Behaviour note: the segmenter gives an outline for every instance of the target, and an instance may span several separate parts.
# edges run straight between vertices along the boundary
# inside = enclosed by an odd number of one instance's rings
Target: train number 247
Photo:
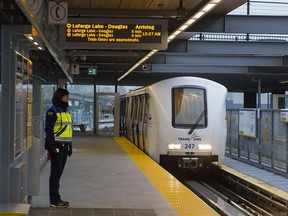
[[[196,144],[185,144],[185,147],[183,148],[188,149],[193,149],[195,145]]]

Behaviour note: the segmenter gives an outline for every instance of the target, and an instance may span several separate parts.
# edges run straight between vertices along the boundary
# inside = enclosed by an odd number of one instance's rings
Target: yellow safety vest
[[[54,136],[55,142],[72,142],[72,120],[71,116],[69,112],[57,112],[56,115],[57,115],[57,119],[54,125]]]

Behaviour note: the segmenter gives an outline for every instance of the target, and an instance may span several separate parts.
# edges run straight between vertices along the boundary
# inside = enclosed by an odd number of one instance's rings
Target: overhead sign
[[[97,73],[97,69],[95,68],[88,68],[87,73],[89,75],[96,75]]]
[[[48,23],[59,24],[65,24],[67,23],[68,11],[68,6],[67,2],[61,2],[57,3],[52,1],[49,1],[49,8],[48,19]]]
[[[69,48],[79,49],[83,48],[88,49],[102,48],[109,49],[142,49],[146,50],[151,49],[167,49],[167,20],[159,19],[109,19],[71,18],[66,25],[60,26],[60,45]]]

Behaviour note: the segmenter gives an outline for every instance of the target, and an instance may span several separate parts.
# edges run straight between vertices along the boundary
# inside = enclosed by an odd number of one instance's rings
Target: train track
[[[255,208],[255,212],[259,211],[261,215],[266,215],[266,211],[267,212],[274,216],[279,215],[283,215],[288,216],[288,197],[284,197],[279,195],[278,193],[272,192],[265,188],[254,184],[252,182],[238,176],[232,174],[223,170],[216,166],[212,167],[214,178],[212,179],[216,179],[214,187],[217,188],[227,188],[227,192],[224,193],[228,195],[231,190],[231,201],[233,197],[235,202],[240,202],[249,209]],[[263,212],[260,211],[263,210]]]
[[[189,188],[204,201],[221,215],[227,216],[230,215],[244,216],[249,215],[253,215],[248,211],[240,205],[232,201],[226,196],[205,183],[199,180],[187,180],[186,182],[185,180],[185,185]]]
[[[273,193],[263,188],[258,186],[247,180],[234,175],[216,166],[213,166],[204,172],[193,173],[192,178],[187,179],[187,173],[184,177],[176,177],[221,215],[233,215],[270,216],[288,216],[288,197],[283,197],[276,193]]]

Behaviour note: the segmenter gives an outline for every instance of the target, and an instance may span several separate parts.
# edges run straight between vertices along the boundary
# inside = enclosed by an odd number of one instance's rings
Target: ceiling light
[[[279,83],[284,84],[288,83],[288,80],[283,80],[279,81]]]
[[[186,22],[184,23],[189,26],[190,25],[197,20],[193,18],[191,18]]]
[[[171,34],[168,38],[168,42],[169,42],[177,36],[173,34],[172,36]]]
[[[200,11],[195,15],[194,14],[193,18],[198,19],[204,15],[206,13],[204,11]]]
[[[43,50],[44,49],[40,42],[39,41],[36,36],[34,36],[31,34],[24,34],[25,37],[32,43],[38,48],[36,49]]]
[[[188,28],[189,25],[185,23],[185,24],[180,27],[179,30],[181,32],[185,30],[187,28]]]
[[[215,6],[217,5],[215,4],[213,4],[211,3],[207,5],[201,10],[205,12],[212,10],[211,9]]]
[[[223,0],[210,0],[209,2],[194,15],[193,15],[185,22],[170,35],[169,35],[167,39],[167,43],[171,42],[175,37],[184,31],[189,27],[190,27],[192,23],[193,23],[213,9],[216,5],[220,3]],[[159,51],[157,50],[153,50],[146,55],[129,69],[126,73],[116,80],[119,81],[122,79],[135,69],[141,64],[145,61],[155,53]]]
[[[216,4],[221,3],[219,2],[223,0],[212,0],[211,3],[215,3]]]

